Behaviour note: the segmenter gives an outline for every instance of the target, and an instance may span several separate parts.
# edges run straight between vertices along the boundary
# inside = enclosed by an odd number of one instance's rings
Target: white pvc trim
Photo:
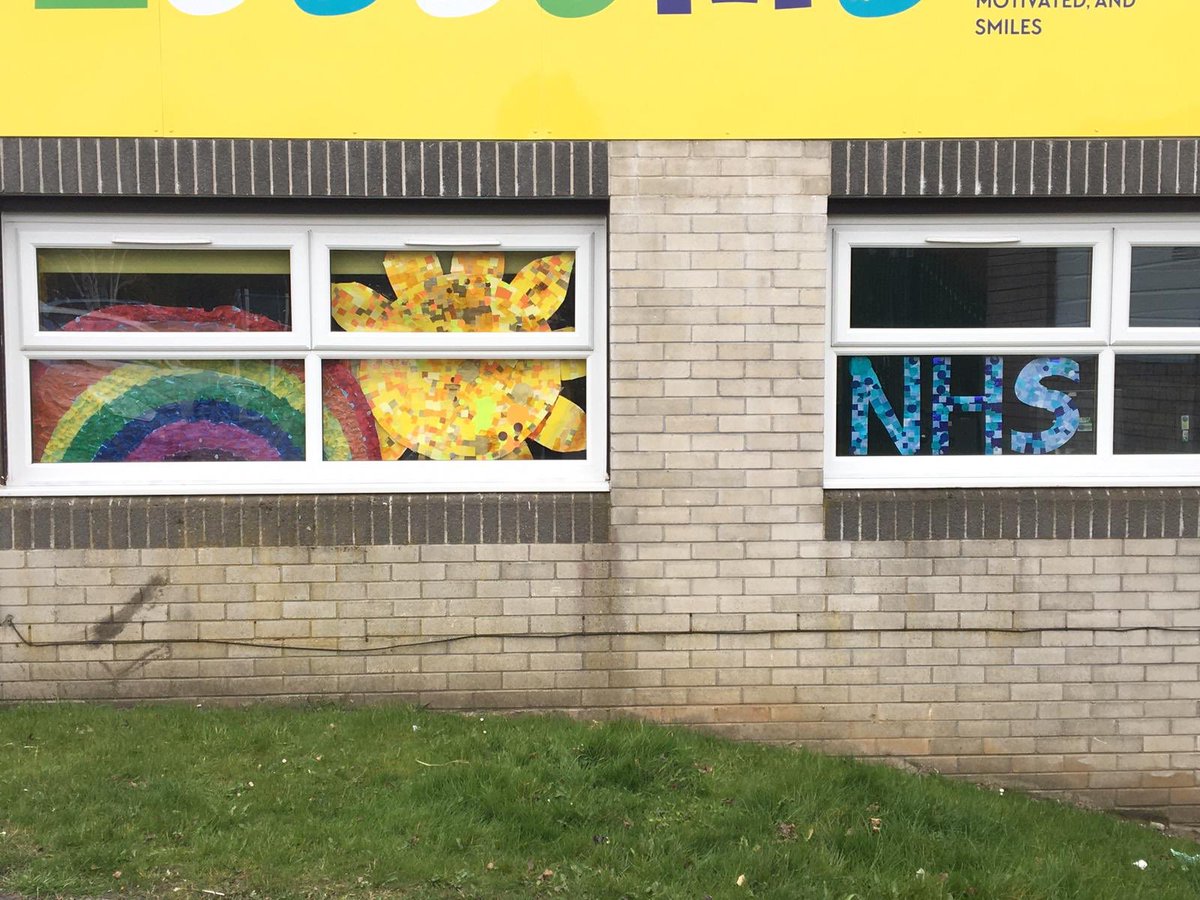
[[[3,245],[5,334],[10,336],[5,361],[8,407],[9,484],[0,493],[19,496],[269,493],[607,491],[607,288],[604,223],[596,218],[427,220],[374,217],[326,217],[86,216],[14,214],[0,222]],[[152,463],[34,463],[32,457],[30,359],[301,359],[305,365],[306,459],[286,462]],[[398,358],[574,358],[586,360],[588,450],[586,459],[525,461],[377,461],[327,462],[322,460],[321,359]],[[38,331],[36,248],[41,247],[111,247],[114,237],[143,233],[194,246],[201,230],[214,248],[288,248],[292,263],[292,332],[195,334],[63,333]],[[346,336],[329,329],[329,248],[392,247],[444,238],[461,247],[501,248],[575,252],[576,333],[477,335],[376,335]]]
[[[832,220],[828,290],[830,301],[824,403],[824,487],[860,489],[879,488],[1090,486],[1200,486],[1200,454],[1113,454],[1114,359],[1121,354],[1200,353],[1200,328],[1129,328],[1130,248],[1136,245],[1200,245],[1200,225],[1193,216],[1119,216],[1041,217],[1036,221],[1014,217],[964,216],[895,219],[876,217],[839,218]],[[1049,353],[1097,356],[1096,454],[882,457],[837,456],[837,366],[839,357],[855,355],[1043,355]],[[1087,328],[1055,329],[852,329],[849,324],[850,252],[854,246],[926,246],[930,243],[982,246],[1002,243],[1010,246],[1014,237],[1021,246],[1090,246],[1093,251],[1091,322]]]

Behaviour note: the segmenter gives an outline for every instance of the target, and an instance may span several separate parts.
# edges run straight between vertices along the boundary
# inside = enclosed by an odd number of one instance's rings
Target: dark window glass
[[[40,330],[47,331],[150,332],[254,332],[291,330],[289,256],[288,250],[72,249],[43,249],[38,251],[38,275]]]
[[[881,354],[838,358],[837,456],[856,456],[1027,454],[1095,454],[1097,356],[959,355],[910,357]]]
[[[1200,326],[1200,246],[1182,247],[1133,247],[1131,264],[1130,325],[1136,327],[1188,327]]]
[[[1200,424],[1200,355],[1123,355],[1115,357],[1114,451],[1119,454],[1136,454],[1191,453],[1199,450],[1197,428]]]
[[[1087,327],[1090,316],[1092,252],[1087,248],[853,248],[851,259],[851,326],[867,328],[1002,328]]]

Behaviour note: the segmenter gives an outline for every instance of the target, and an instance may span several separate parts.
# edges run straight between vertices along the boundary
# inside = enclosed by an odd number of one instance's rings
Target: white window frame
[[[542,217],[537,219],[349,217],[109,216],[11,214],[0,219],[0,239],[3,243],[8,479],[1,492],[12,495],[87,495],[412,492],[607,491],[607,296],[605,223],[599,218]],[[29,362],[38,359],[250,359],[303,361],[305,376],[306,460],[278,462],[40,463],[33,461]],[[326,461],[322,458],[321,360],[364,358],[582,359],[586,361],[587,457],[567,460]],[[291,261],[292,331],[199,333],[43,332],[38,329],[36,252],[40,248],[221,249],[288,249]],[[537,249],[574,252],[576,331],[557,333],[347,335],[329,327],[330,249],[401,249],[406,248],[511,251]]]
[[[1200,244],[1200,224],[1185,217],[1107,216],[1040,216],[1036,218],[957,216],[916,218],[842,217],[831,219],[828,294],[831,300],[826,335],[824,486],[830,488],[1027,487],[1060,486],[1200,486],[1200,454],[1113,454],[1113,424],[1115,360],[1119,354],[1200,354],[1200,328],[1132,328],[1128,327],[1131,246]],[[1097,356],[1095,455],[1017,455],[1007,450],[1003,455],[882,457],[837,455],[837,367],[840,356],[924,355],[962,355]],[[850,253],[855,247],[994,247],[1087,246],[1092,248],[1092,293],[1090,323],[1083,328],[911,329],[850,328]]]

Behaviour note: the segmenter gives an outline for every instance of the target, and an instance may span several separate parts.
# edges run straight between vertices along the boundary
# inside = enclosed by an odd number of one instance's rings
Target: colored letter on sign
[[[1003,357],[989,356],[984,359],[984,382],[982,395],[950,395],[951,362],[949,358],[935,356],[932,361],[933,372],[931,422],[931,454],[944,455],[950,447],[950,417],[952,409],[956,407],[964,412],[983,413],[985,433],[984,452],[988,455],[998,455],[1003,453],[1002,425],[1003,385]]]
[[[841,0],[841,5],[845,11],[855,16],[865,18],[878,18],[894,15],[905,11],[917,5],[921,0]]]
[[[306,13],[318,16],[337,16],[357,12],[372,4],[375,0],[295,0],[297,6]]]
[[[890,438],[901,455],[916,455],[921,443],[920,419],[920,357],[904,357],[904,387],[903,416],[901,420],[883,392],[878,376],[869,358],[852,357],[849,365],[851,380],[851,454],[865,456],[868,452],[868,411],[873,411],[883,424]]]
[[[1081,380],[1079,364],[1075,360],[1061,357],[1042,357],[1029,362],[1016,378],[1015,391],[1017,398],[1026,405],[1047,410],[1054,414],[1055,420],[1050,428],[1038,433],[1013,431],[1010,436],[1012,450],[1017,453],[1048,454],[1065,445],[1077,432],[1080,421],[1080,413],[1072,397],[1066,392],[1046,388],[1042,383],[1043,378],[1055,376],[1064,377],[1077,383]]]

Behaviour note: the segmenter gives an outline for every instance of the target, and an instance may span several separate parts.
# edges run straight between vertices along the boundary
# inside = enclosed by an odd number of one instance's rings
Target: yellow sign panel
[[[495,139],[979,137],[1193,135],[1200,132],[1200,95],[1191,70],[1200,6],[1188,0],[4,0],[0,7],[0,133],[8,135]]]

